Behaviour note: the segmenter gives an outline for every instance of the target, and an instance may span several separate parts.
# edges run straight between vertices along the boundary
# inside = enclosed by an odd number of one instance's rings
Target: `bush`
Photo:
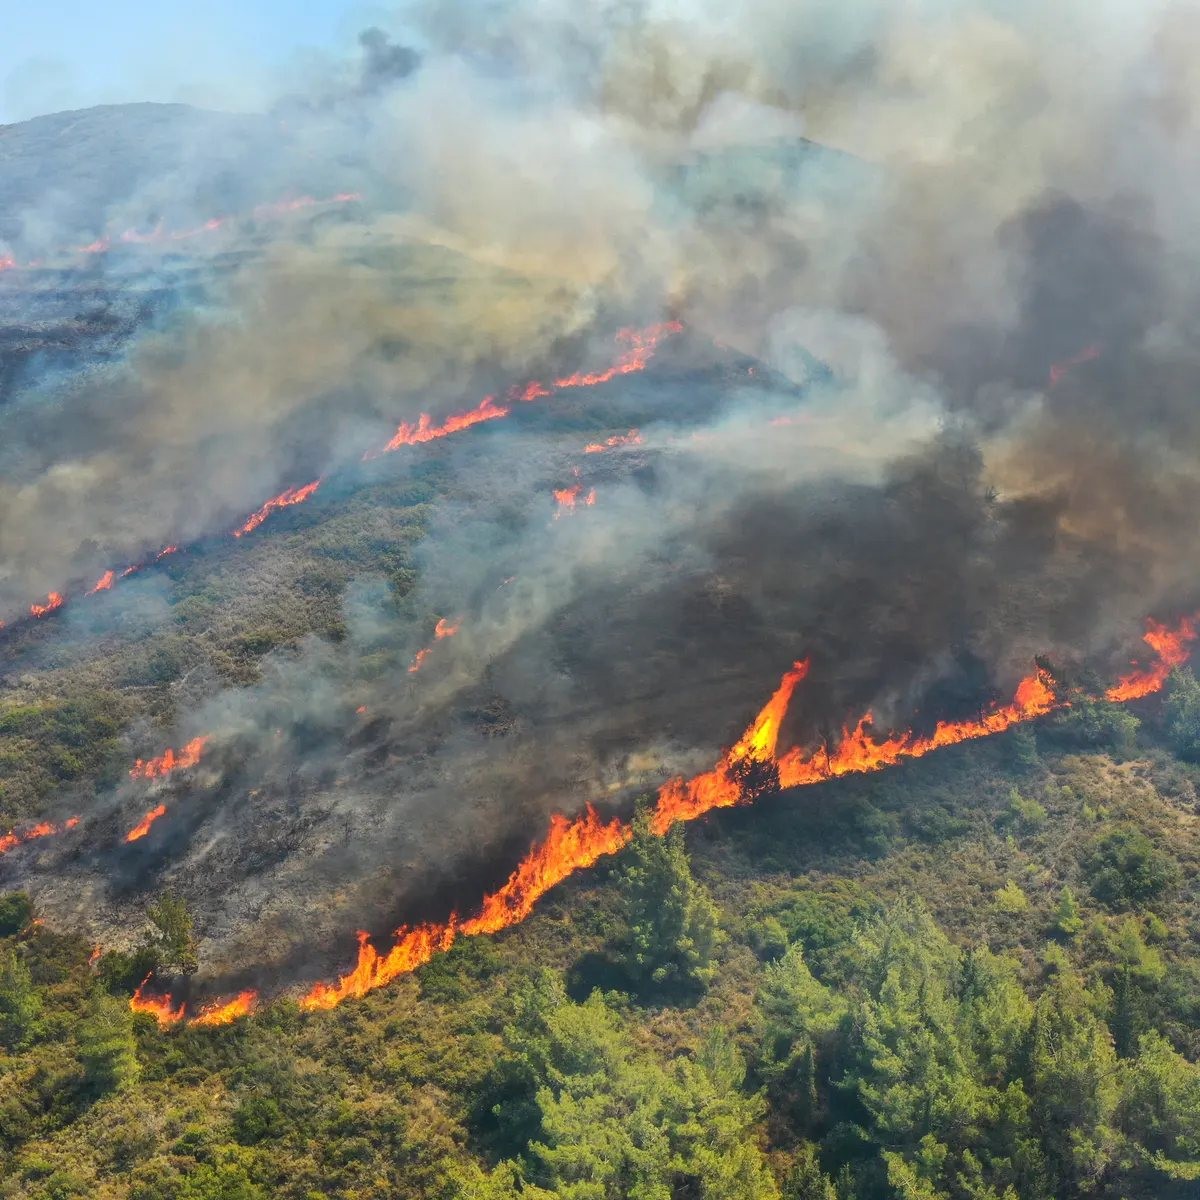
[[[0,937],[12,936],[24,930],[33,918],[33,903],[31,897],[23,891],[18,891],[0,895]]]
[[[1149,838],[1139,829],[1126,828],[1114,830],[1094,841],[1085,858],[1083,866],[1091,890],[1098,899],[1114,908],[1128,907],[1156,899],[1176,887],[1180,878],[1179,867],[1175,860],[1155,847]]]
[[[1180,757],[1193,762],[1200,761],[1200,685],[1190,668],[1181,668],[1172,672],[1169,678],[1163,714],[1167,738]]]

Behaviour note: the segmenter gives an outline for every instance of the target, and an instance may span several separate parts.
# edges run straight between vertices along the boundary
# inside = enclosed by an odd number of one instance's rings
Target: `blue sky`
[[[356,32],[373,23],[386,24],[386,6],[353,0],[49,0],[0,0],[0,124],[51,111],[126,100],[181,100],[231,109],[255,108],[313,52],[352,54]]]

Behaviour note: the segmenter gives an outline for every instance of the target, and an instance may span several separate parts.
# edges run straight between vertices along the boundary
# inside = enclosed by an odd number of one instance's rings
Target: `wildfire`
[[[906,759],[920,757],[946,746],[990,736],[1064,706],[1055,694],[1049,673],[1040,669],[1021,680],[1011,702],[986,709],[975,719],[939,722],[931,734],[921,736],[909,731],[878,740],[870,731],[870,713],[844,729],[838,745],[809,752],[797,747],[777,756],[781,726],[797,686],[807,677],[809,665],[806,660],[794,663],[742,736],[711,770],[688,780],[673,778],[660,787],[651,820],[652,831],[663,835],[677,821],[694,819],[714,809],[749,802],[745,769],[756,764],[775,767],[782,788],[810,785],[848,774],[876,771]],[[445,922],[398,928],[394,945],[384,954],[375,948],[366,932],[358,932],[359,951],[355,967],[333,983],[318,982],[300,1001],[301,1008],[309,1011],[331,1009],[346,999],[359,998],[430,961],[437,954],[449,949],[458,937],[492,934],[525,920],[543,895],[570,875],[621,849],[632,835],[631,826],[617,818],[604,822],[591,806],[575,821],[556,813],[544,841],[535,844],[499,890],[484,899],[477,915],[461,923],[454,914]],[[1180,662],[1180,637],[1195,638],[1190,620],[1174,632],[1152,621],[1146,639],[1160,656],[1160,668],[1142,674],[1155,680],[1148,691],[1161,686],[1171,666]]]
[[[574,512],[577,505],[594,506],[596,499],[596,493],[594,488],[583,494],[583,486],[580,482],[571,487],[553,490],[553,494],[558,507],[556,518],[566,513]]]
[[[1091,344],[1072,357],[1059,363],[1052,364],[1048,374],[1050,387],[1056,386],[1071,368],[1096,359],[1101,355],[1102,349],[1099,344]]]
[[[230,1000],[223,1003],[216,1001],[201,1008],[194,1017],[190,1019],[189,1024],[200,1026],[216,1026],[229,1024],[238,1019],[249,1014],[254,1010],[259,994],[253,990],[245,990]]]
[[[553,386],[559,390],[596,386],[610,381],[616,377],[644,370],[661,341],[669,335],[681,332],[684,326],[678,321],[669,321],[640,329],[624,328],[616,334],[616,340],[629,346],[612,366],[603,371],[592,373],[578,373],[555,380]]]
[[[550,385],[535,381],[512,388],[506,396],[511,401],[527,402],[551,396],[554,392],[602,384],[620,376],[644,370],[663,339],[682,330],[682,322],[670,321],[639,329],[627,328],[617,331],[616,341],[627,346],[612,366],[600,372],[575,374],[557,379]],[[438,425],[428,413],[421,414],[416,424],[404,422],[385,446],[377,450],[368,450],[362,458],[367,461],[409,445],[419,444],[441,438],[481,423],[506,417],[512,411],[510,405],[498,403],[494,396],[487,396],[475,408],[451,415]]]
[[[72,817],[60,823],[40,822],[21,834],[12,829],[7,833],[0,836],[0,854],[6,853],[18,846],[27,842],[58,834],[74,828],[79,824],[80,817]]]
[[[160,803],[146,814],[142,819],[125,837],[125,843],[132,843],[147,836],[154,822],[166,813],[167,809],[166,804]]]
[[[155,1016],[160,1027],[166,1027],[177,1023],[183,1019],[186,1006],[182,1003],[176,1008],[172,1008],[172,1001],[170,995],[158,996],[145,996],[144,989],[151,978],[148,974],[135,991],[130,1000],[130,1008],[135,1012],[149,1013]]]
[[[677,320],[640,329],[628,328],[617,331],[616,340],[626,346],[614,364],[603,371],[561,377],[549,385],[535,380],[509,389],[506,403],[498,403],[493,395],[485,397],[475,408],[448,416],[439,424],[428,414],[422,414],[415,424],[404,422],[382,449],[367,451],[362,458],[369,460],[408,445],[415,445],[445,437],[488,421],[509,416],[514,402],[529,402],[553,395],[557,391],[600,384],[619,376],[643,370],[664,338],[684,328]],[[267,501],[231,533],[238,539],[258,528],[273,512],[305,502],[317,491],[323,480],[319,478],[305,485],[287,488]],[[213,219],[198,229],[169,234],[157,230],[144,234],[127,230],[120,240],[139,243],[188,237],[219,227],[226,219]],[[118,571],[107,570],[85,595],[91,596],[110,589],[118,579],[124,579],[142,569],[148,562],[137,562]],[[322,202],[307,196],[255,209],[255,215],[284,212]],[[66,602],[62,593],[50,592],[46,604],[31,604],[29,613],[37,619],[59,608]],[[636,429],[610,439],[606,443],[587,447],[588,453],[642,440]],[[150,561],[157,561],[180,550],[176,543],[165,546]],[[339,193],[330,200],[340,203],[361,199],[357,193]],[[109,247],[106,242],[78,248],[94,254]],[[580,503],[595,504],[595,492],[590,490]],[[558,502],[573,509],[576,497]]]
[[[239,538],[255,530],[275,511],[302,503],[311,497],[319,488],[322,480],[319,478],[303,486],[288,488],[278,495],[270,499],[248,518],[242,526],[233,531],[233,536]]]
[[[435,626],[434,635],[435,641],[444,639],[455,635],[460,630],[460,622],[456,621],[452,623],[445,618],[439,618]],[[432,645],[418,651],[408,669],[408,673],[415,673],[419,671],[432,650]]]
[[[594,864],[601,857],[613,853],[627,842],[631,831],[617,817],[605,824],[589,805],[585,815],[573,821],[557,813],[552,819],[550,832],[543,842],[533,847],[502,888],[485,899],[477,916],[460,925],[453,915],[445,924],[430,924],[396,930],[396,942],[385,955],[376,950],[366,932],[358,932],[359,949],[357,965],[334,984],[318,982],[299,1003],[304,1010],[330,1009],[348,998],[358,998],[425,964],[437,954],[449,949],[458,935],[469,936],[494,932],[526,919],[540,897],[574,872]]]
[[[1012,702],[983,713],[978,719],[955,722],[938,722],[932,734],[922,737],[907,732],[877,741],[868,730],[873,721],[870,713],[864,715],[853,729],[845,728],[835,750],[824,748],[810,754],[796,747],[789,751],[778,761],[781,787],[800,786],[847,774],[877,771],[905,759],[922,757],[933,751],[951,745],[1000,733],[1018,723],[1044,715],[1061,706],[1055,695],[1049,673],[1039,670],[1020,681]]]
[[[210,218],[198,226],[176,230],[167,229],[161,222],[149,231],[126,229],[115,240],[121,244],[130,245],[166,244],[184,241],[217,231],[241,217],[224,216]],[[257,205],[248,216],[257,220],[276,217],[322,204],[344,204],[362,200],[361,194],[356,192],[341,192],[329,197],[319,198],[308,195]],[[92,255],[109,252],[115,241],[107,236],[102,236],[85,245],[70,247],[59,252]],[[0,258],[0,271],[19,267],[34,268],[42,265],[42,260],[31,260],[22,264],[9,256]]]
[[[47,601],[44,605],[35,603],[31,605],[30,609],[31,615],[36,618],[40,618],[51,612],[61,607],[64,603],[64,596],[57,592],[49,592]]]
[[[1186,661],[1189,656],[1191,644],[1198,636],[1195,619],[1184,617],[1174,630],[1161,623],[1149,618],[1143,639],[1155,652],[1158,660],[1150,667],[1136,670],[1122,677],[1117,684],[1107,690],[1106,699],[1115,702],[1137,699],[1158,691],[1162,687],[1171,671]]]
[[[365,462],[405,446],[420,444],[451,435],[485,422],[505,417],[512,411],[509,407],[497,404],[493,396],[486,396],[477,407],[464,412],[450,415],[440,424],[435,424],[430,414],[422,413],[415,425],[404,421],[389,441],[381,450],[368,451],[363,456]]]
[[[151,779],[163,776],[175,770],[195,766],[200,760],[205,747],[210,739],[208,735],[201,735],[192,739],[178,751],[170,747],[162,754],[149,760],[136,759],[134,767],[130,771],[130,777],[137,779]]]
[[[602,442],[592,443],[585,446],[584,453],[589,454],[602,453],[613,448],[630,445],[641,444],[642,440],[639,429],[630,429],[625,435],[613,435]]]

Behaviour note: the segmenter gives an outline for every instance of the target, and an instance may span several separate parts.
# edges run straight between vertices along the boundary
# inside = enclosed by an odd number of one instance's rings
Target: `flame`
[[[742,790],[729,769],[740,762],[768,762],[775,758],[780,727],[797,685],[808,675],[808,660],[796,661],[790,670],[784,674],[778,687],[740,739],[713,769],[687,780],[680,777],[670,780],[659,789],[657,804],[651,818],[651,826],[656,833],[663,834],[678,820],[693,820],[712,809],[737,805],[742,800]]]
[[[64,596],[57,592],[52,591],[48,595],[47,601],[44,605],[35,603],[31,605],[30,609],[31,615],[36,618],[40,618],[62,606],[64,602]]]
[[[594,864],[601,857],[619,849],[630,837],[629,827],[616,818],[605,824],[589,805],[584,816],[573,821],[557,813],[552,819],[550,831],[544,842],[534,846],[502,887],[484,900],[478,915],[460,926],[454,916],[444,923],[397,929],[395,945],[384,955],[374,948],[367,933],[360,931],[358,960],[354,968],[333,984],[319,982],[300,1000],[300,1008],[310,1011],[332,1008],[348,998],[359,998],[430,961],[436,954],[449,949],[458,935],[469,936],[495,932],[525,919],[541,896],[574,872]]]
[[[589,454],[602,453],[609,449],[629,445],[641,444],[642,440],[639,429],[630,429],[625,435],[612,435],[603,442],[591,443],[585,446],[584,453]]]
[[[1097,359],[1103,353],[1100,344],[1091,344],[1069,359],[1050,365],[1048,377],[1050,387],[1056,386],[1072,367]]]
[[[486,396],[476,408],[448,416],[440,425],[435,425],[431,416],[425,412],[421,414],[416,425],[403,421],[393,436],[381,450],[368,450],[363,457],[365,462],[405,446],[420,444],[451,435],[484,422],[506,417],[512,409],[496,403],[494,397]]]
[[[160,997],[145,996],[143,990],[151,978],[148,974],[135,991],[130,1000],[130,1008],[135,1012],[151,1013],[155,1016],[160,1027],[166,1027],[176,1023],[183,1019],[186,1006],[182,1002],[177,1009],[173,1008],[171,998],[168,994]]]
[[[629,344],[613,365],[604,371],[563,377],[548,385],[535,380],[509,389],[508,398],[514,402],[528,402],[553,395],[554,391],[599,384],[645,368],[664,337],[682,330],[682,322],[670,321],[640,329],[628,328],[617,331],[616,341]],[[369,460],[404,446],[433,441],[484,422],[509,416],[511,405],[497,403],[494,397],[487,396],[473,409],[448,416],[438,425],[429,414],[421,414],[416,424],[402,423],[388,443],[382,449],[366,451],[362,459]],[[307,501],[323,483],[320,478],[302,486],[290,487],[260,506],[232,535],[239,538],[257,529],[275,511]],[[189,237],[224,223],[224,218],[210,220],[200,229],[171,234],[125,232],[122,241],[141,242]],[[119,573],[108,570],[86,595],[93,595],[112,587],[117,579],[124,579],[145,567],[146,561],[125,566]],[[290,211],[320,202],[308,196],[256,208],[256,214]],[[30,605],[31,615],[37,619],[65,603],[63,594],[50,592],[47,603]],[[587,448],[587,452],[641,440],[636,429],[627,434]],[[338,193],[331,200],[344,203],[361,199],[358,193]],[[154,562],[179,550],[177,543],[165,546],[154,557]],[[594,489],[581,500],[584,505],[595,505]]]
[[[534,846],[498,891],[485,898],[478,915],[462,924],[459,931],[465,936],[494,933],[526,919],[539,899],[552,888],[578,870],[589,867],[601,858],[616,852],[630,839],[631,829],[617,818],[604,822],[589,804],[583,816],[572,821],[560,814],[553,815],[549,832],[543,842]]]
[[[74,828],[79,824],[80,817],[72,817],[59,824],[51,822],[39,822],[23,833],[19,833],[14,830],[0,836],[0,854],[6,853],[17,846],[30,841],[61,833]]]
[[[844,727],[841,740],[835,750],[825,748],[809,753],[795,747],[779,759],[780,785],[785,788],[805,785],[848,774],[876,771],[905,759],[921,757],[947,746],[1003,732],[1014,725],[1046,714],[1063,705],[1055,696],[1050,675],[1041,669],[1021,680],[1012,702],[983,713],[978,719],[953,722],[938,722],[932,734],[922,737],[907,731],[878,741],[867,731],[873,720],[870,713],[865,714],[852,729]]]
[[[1160,690],[1172,670],[1186,661],[1190,653],[1190,645],[1198,636],[1195,618],[1184,617],[1175,629],[1149,618],[1143,639],[1155,652],[1158,660],[1150,667],[1136,670],[1122,677],[1117,684],[1107,690],[1105,698],[1116,703],[1140,698]]]
[[[550,386],[536,380],[510,389],[507,398],[512,401],[526,402],[551,396],[553,392],[601,384],[620,376],[644,370],[663,339],[684,329],[681,322],[671,321],[640,329],[623,328],[615,335],[617,342],[629,344],[612,366],[600,372],[575,374],[557,379]],[[365,462],[408,445],[418,444],[441,438],[481,423],[506,417],[511,411],[509,404],[498,404],[493,396],[486,396],[477,407],[451,415],[438,425],[428,413],[422,413],[416,424],[402,423],[387,444],[378,450],[368,450],[362,458]]]
[[[317,491],[323,481],[319,478],[303,486],[288,488],[278,495],[270,499],[248,518],[244,524],[233,532],[233,536],[239,538],[258,528],[274,511],[303,503]]]
[[[435,641],[454,636],[460,629],[461,621],[456,621],[452,623],[445,618],[439,618],[435,626],[434,633]],[[415,673],[419,671],[432,650],[432,645],[418,651],[408,669],[408,673]]]
[[[154,822],[168,811],[165,804],[161,803],[146,814],[142,819],[125,837],[125,843],[131,843],[147,836]]]
[[[178,751],[170,748],[157,757],[144,761],[138,758],[129,773],[132,778],[154,779],[163,776],[174,770],[195,766],[200,760],[204,749],[210,739],[210,735],[201,735],[192,739]]]
[[[580,499],[584,487],[580,482],[571,487],[553,490],[553,495],[558,506],[557,517],[574,511],[577,505],[594,506],[596,499],[595,488],[591,489]]]
[[[780,786],[790,788],[819,783],[842,775],[880,770],[905,759],[918,758],[946,746],[990,736],[1065,706],[1055,693],[1050,673],[1040,668],[1020,681],[1010,703],[991,706],[974,719],[938,722],[931,734],[921,735],[908,731],[877,739],[870,730],[872,715],[866,714],[852,727],[845,727],[838,745],[808,752],[797,746],[778,757],[780,730],[797,686],[808,676],[809,662],[795,661],[749,727],[712,770],[686,780],[679,776],[661,785],[650,821],[652,831],[663,835],[677,821],[694,819],[716,808],[736,805],[747,800],[737,768],[752,764],[775,764]],[[545,840],[534,845],[501,889],[485,898],[477,915],[462,923],[453,915],[446,922],[397,929],[395,945],[384,955],[373,946],[367,933],[358,932],[359,956],[354,968],[331,984],[318,981],[299,1003],[307,1011],[330,1009],[347,999],[360,997],[425,964],[437,954],[450,948],[458,937],[492,934],[525,920],[545,893],[574,873],[623,848],[633,833],[630,825],[615,817],[605,824],[589,804],[583,817],[573,820],[556,813]],[[1182,661],[1181,643],[1197,636],[1190,619],[1174,631],[1152,621],[1145,638],[1169,667],[1154,674],[1159,687],[1171,666]]]
[[[620,342],[628,343],[629,347],[612,366],[603,371],[591,373],[578,373],[554,380],[554,388],[559,390],[596,386],[620,376],[644,370],[663,339],[669,335],[683,331],[683,324],[678,321],[670,321],[640,329],[625,328],[618,331],[615,338]]]
[[[230,1000],[223,1003],[215,1001],[203,1007],[190,1019],[189,1024],[199,1026],[216,1026],[229,1024],[236,1020],[249,1014],[254,1010],[259,994],[254,990],[245,990]]]
[[[101,944],[96,944],[93,947],[88,960],[89,969],[95,967],[102,955],[103,949]]]

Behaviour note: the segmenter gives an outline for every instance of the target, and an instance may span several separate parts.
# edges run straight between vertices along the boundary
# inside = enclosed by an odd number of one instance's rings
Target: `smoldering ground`
[[[556,4],[512,4],[467,28],[442,4],[406,10],[421,47],[420,69],[355,113],[356,134],[377,185],[360,226],[317,229],[303,246],[278,245],[238,275],[217,312],[158,332],[133,354],[120,386],[71,398],[15,442],[22,471],[0,537],[11,595],[39,594],[73,570],[86,538],[110,551],[200,534],[279,488],[351,460],[396,421],[595,354],[615,317],[680,316],[692,333],[677,358],[618,386],[645,438],[635,452],[587,463],[562,425],[596,398],[557,399],[545,418],[431,447],[459,481],[425,546],[421,588],[403,612],[360,591],[347,643],[301,651],[255,688],[211,694],[174,736],[211,730],[223,745],[115,878],[183,885],[214,935],[206,970],[290,953],[311,936],[467,904],[558,811],[606,795],[621,803],[671,770],[704,767],[741,729],[794,657],[814,660],[787,735],[810,741],[866,708],[904,725],[932,693],[966,705],[1011,686],[1037,652],[1114,663],[1127,655],[1143,616],[1194,605],[1196,468],[1191,324],[1195,232],[1188,206],[1196,85],[1178,46],[1195,34],[1186,10],[964,5],[855,10],[749,5],[732,20],[710,7],[598,9],[577,20]],[[712,336],[809,387],[801,400],[786,389],[714,388],[695,365]],[[807,150],[803,172],[780,170],[777,142],[739,154],[761,126],[830,142],[844,154]],[[555,521],[550,496],[579,468],[597,506]],[[415,676],[407,668],[441,614],[462,619]],[[130,818],[137,797],[122,789],[112,810]],[[813,358],[829,367],[832,383],[812,382]],[[1100,349],[1051,380],[1051,366]]]

